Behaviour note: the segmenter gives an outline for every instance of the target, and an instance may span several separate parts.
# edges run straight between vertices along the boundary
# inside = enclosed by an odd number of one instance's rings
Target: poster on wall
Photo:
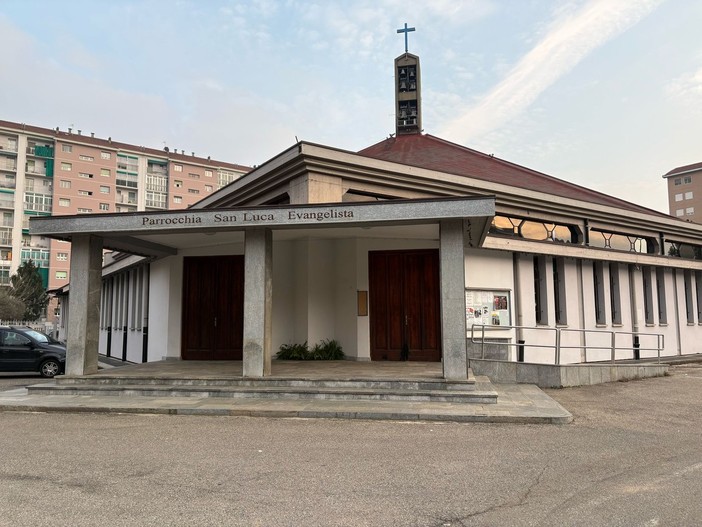
[[[496,326],[507,326],[511,325],[510,312],[510,291],[496,291],[486,290],[466,289],[465,293],[466,313],[466,320],[468,329],[473,325]]]

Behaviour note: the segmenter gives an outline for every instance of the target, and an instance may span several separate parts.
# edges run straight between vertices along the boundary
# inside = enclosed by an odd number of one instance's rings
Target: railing
[[[18,150],[17,143],[13,143],[5,141],[0,141],[0,151],[11,152],[12,152],[16,153]]]
[[[610,361],[615,364],[617,351],[628,351],[633,352],[635,360],[639,358],[641,352],[650,351],[655,351],[657,355],[657,362],[660,363],[661,351],[664,347],[664,335],[660,334],[606,330],[597,330],[562,328],[518,326],[498,326],[502,330],[521,330],[522,332],[533,331],[553,334],[553,344],[530,343],[528,347],[554,350],[554,364],[561,365],[561,350],[578,349],[583,351],[584,363],[588,362],[587,354],[589,350],[610,350]],[[481,358],[485,359],[485,325],[472,324],[470,338],[471,343],[481,345]],[[575,334],[581,334],[583,343],[579,345],[562,345],[563,335],[568,333]],[[488,340],[487,344],[498,344],[504,346],[526,349],[527,344],[523,339],[515,342],[492,341]],[[587,338],[590,334],[604,336],[609,334],[608,345],[596,344],[587,344]],[[656,347],[641,347],[641,339],[655,339]],[[631,338],[628,345],[618,346],[617,336],[626,336]],[[480,328],[480,339],[476,341],[476,328]]]
[[[16,187],[16,182],[14,178],[11,179],[7,178],[5,179],[1,179],[0,182],[0,188],[11,189],[15,189]]]
[[[0,199],[0,208],[8,208],[13,209],[14,207],[14,201],[12,200],[8,200]]]
[[[16,171],[17,165],[16,163],[5,160],[0,160],[0,169],[3,169],[12,171]]]

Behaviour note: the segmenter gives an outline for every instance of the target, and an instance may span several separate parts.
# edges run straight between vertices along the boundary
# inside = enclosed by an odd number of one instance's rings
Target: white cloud
[[[665,90],[668,97],[683,104],[685,106],[697,112],[702,112],[702,66],[698,70],[686,73],[672,80],[665,86]]]
[[[585,57],[596,48],[625,31],[656,9],[663,0],[592,0],[578,10],[560,10],[553,22],[539,41],[506,75],[504,79],[475,105],[463,111],[461,115],[446,124],[440,134],[457,142],[466,142],[473,138],[479,137],[507,123],[528,108],[546,89],[571,70]]]

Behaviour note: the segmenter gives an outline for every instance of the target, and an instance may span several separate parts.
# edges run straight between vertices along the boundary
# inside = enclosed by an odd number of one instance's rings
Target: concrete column
[[[78,235],[73,237],[71,250],[69,304],[70,324],[68,328],[66,374],[71,375],[82,375],[98,373],[99,323],[101,288],[102,253],[102,238],[89,235]]]
[[[261,377],[270,375],[271,371],[272,327],[272,230],[263,228],[248,229],[245,234],[245,270],[244,303],[243,352],[243,377]]]
[[[465,380],[467,376],[466,336],[465,291],[465,266],[463,220],[445,220],[440,222],[440,270],[442,345],[442,358],[444,379]]]

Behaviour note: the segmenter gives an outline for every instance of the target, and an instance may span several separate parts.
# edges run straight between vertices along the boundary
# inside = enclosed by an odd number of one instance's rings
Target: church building
[[[281,345],[337,340],[350,361],[441,361],[445,379],[464,379],[470,357],[557,364],[702,353],[702,227],[423,133],[419,57],[406,52],[394,60],[396,133],[358,152],[301,141],[186,210],[31,218],[31,233],[72,241],[70,285],[62,302],[62,329],[68,340],[67,374],[95,373],[98,353],[134,362],[167,360],[242,360],[244,376],[269,376],[273,357]]]

